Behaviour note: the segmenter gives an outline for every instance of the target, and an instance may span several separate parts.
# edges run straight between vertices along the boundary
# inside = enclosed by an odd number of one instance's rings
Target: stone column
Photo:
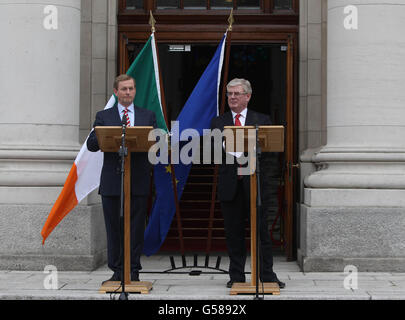
[[[81,0],[10,1],[0,0],[0,27],[3,45],[0,54],[1,71],[0,76],[2,92],[0,96],[0,130],[1,134],[0,145],[0,269],[43,269],[46,264],[53,264],[59,269],[83,269],[93,264],[91,220],[95,218],[88,214],[91,208],[80,207],[73,212],[62,222],[64,226],[55,232],[55,236],[42,247],[40,232],[52,206],[59,194],[79,149],[80,50]]]
[[[25,202],[27,196],[33,201],[47,202],[54,198],[54,194],[44,193],[36,187],[50,187],[61,184],[66,177],[66,172],[79,147],[78,143],[80,59],[80,0],[74,1],[29,1],[25,4],[1,1],[0,23],[2,32],[6,37],[3,48],[0,52],[0,60],[3,65],[1,76],[2,95],[0,95],[0,105],[2,109],[0,124],[2,135],[0,145],[2,164],[0,171],[0,186],[9,189],[7,193],[2,189],[0,203]],[[18,192],[14,192],[11,187],[18,187]],[[47,30],[51,26],[58,28]],[[45,8],[53,11],[44,12]],[[47,19],[52,15],[53,21]]]
[[[301,265],[305,271],[343,271],[344,265],[353,264],[363,271],[405,271],[405,265],[405,149],[405,61],[405,38],[402,33],[405,28],[405,4],[398,0],[328,0],[327,91],[327,144],[312,158],[318,170],[305,179],[304,203],[301,207]],[[350,5],[358,12],[358,29],[346,29],[344,22],[349,15],[356,15],[355,10],[343,11]]]

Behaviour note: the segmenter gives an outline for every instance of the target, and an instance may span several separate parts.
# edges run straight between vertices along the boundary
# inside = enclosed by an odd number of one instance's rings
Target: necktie
[[[235,121],[234,125],[237,126],[242,126],[240,121],[239,119],[241,115],[242,114],[237,114],[235,117]],[[238,180],[242,179],[243,177],[242,175],[238,175]],[[239,163],[238,167],[240,168],[242,167]]]
[[[128,109],[126,107],[123,112],[127,120],[127,126],[130,126],[130,121],[128,113]]]
[[[234,122],[235,126],[242,126],[241,123],[239,119],[241,115],[242,114],[237,114],[235,117],[235,124]]]

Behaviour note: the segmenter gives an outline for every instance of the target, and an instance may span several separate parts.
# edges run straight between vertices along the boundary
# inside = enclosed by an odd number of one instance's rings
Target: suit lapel
[[[116,105],[109,109],[110,113],[110,118],[112,122],[112,125],[119,126],[121,125],[121,119],[119,116],[118,106]],[[144,125],[145,119],[142,110],[138,107],[134,106],[134,112],[135,126],[140,126]]]
[[[134,106],[134,117],[135,121],[134,125],[137,126],[143,126],[148,125],[146,122],[147,118],[146,120],[145,115],[142,109],[138,107]]]
[[[116,105],[109,109],[110,114],[109,118],[111,119],[111,125],[114,126],[121,126],[121,120],[119,116],[118,106]]]
[[[228,112],[224,114],[224,126],[233,126],[234,124],[232,114],[231,112]]]
[[[257,122],[256,119],[254,112],[248,109],[246,117],[245,126],[250,125],[256,125]]]

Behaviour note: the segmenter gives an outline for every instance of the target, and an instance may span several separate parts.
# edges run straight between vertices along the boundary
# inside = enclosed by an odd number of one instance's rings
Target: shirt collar
[[[119,103],[118,102],[118,107],[120,114],[124,111],[125,107],[123,106]],[[129,112],[134,112],[134,105],[133,103],[127,108]]]
[[[249,109],[245,108],[241,113],[240,111],[240,115],[244,118],[246,118],[247,110]],[[237,114],[236,112],[235,114],[235,112],[231,110],[233,118],[234,119]]]

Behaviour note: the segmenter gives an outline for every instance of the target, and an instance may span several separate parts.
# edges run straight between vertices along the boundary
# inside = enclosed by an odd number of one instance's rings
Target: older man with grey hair
[[[250,208],[250,176],[246,175],[238,175],[238,164],[236,160],[233,164],[225,163],[220,164],[218,183],[218,197],[220,201],[225,227],[226,243],[230,259],[229,272],[230,279],[226,286],[230,289],[234,282],[246,282],[244,269],[246,261],[245,222],[249,216]],[[235,78],[227,84],[227,94],[230,111],[213,119],[211,123],[211,129],[219,129],[223,131],[225,126],[266,125],[270,125],[271,121],[269,116],[249,109],[247,107],[252,95],[252,89],[249,80]],[[286,284],[279,280],[273,270],[273,264],[272,245],[269,232],[268,225],[264,210],[260,214],[260,246],[261,250],[260,261],[260,273],[261,281],[266,282],[277,282],[280,288],[284,288]]]

